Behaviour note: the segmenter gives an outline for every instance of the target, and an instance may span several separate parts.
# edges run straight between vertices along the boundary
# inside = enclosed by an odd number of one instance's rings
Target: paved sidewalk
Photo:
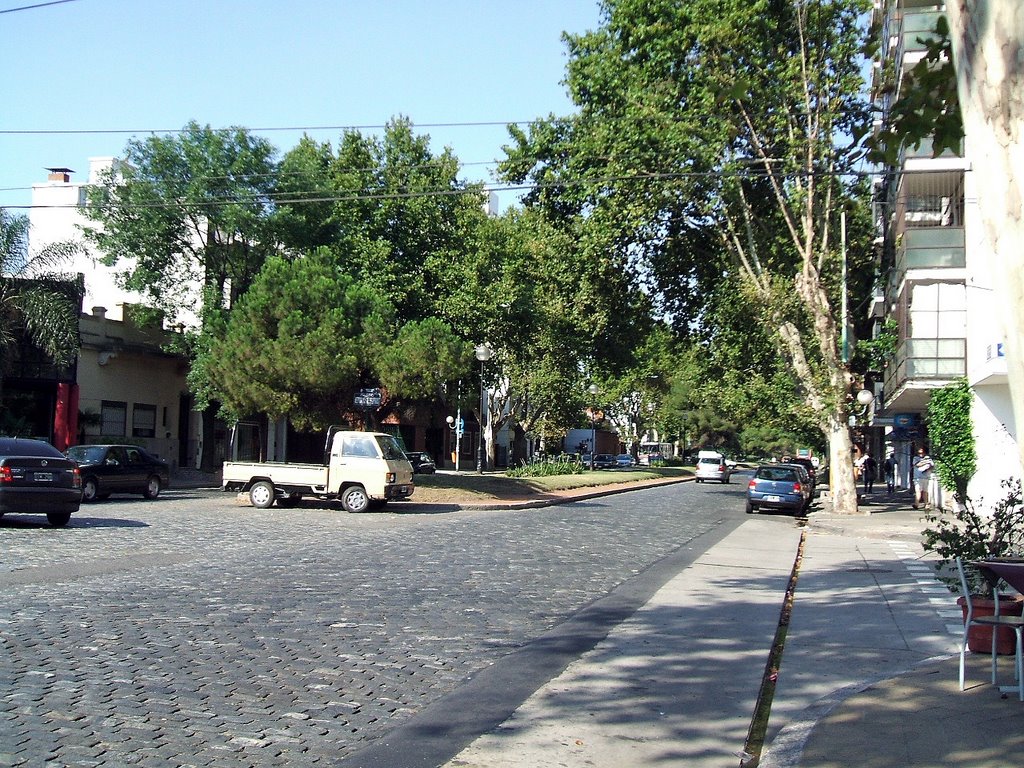
[[[742,751],[790,571],[799,552],[802,560],[760,766],[776,768],[906,768],[1019,765],[1024,744],[1024,703],[1004,698],[987,681],[987,658],[969,658],[967,692],[957,690],[959,621],[952,595],[936,580],[920,546],[921,512],[902,508],[901,499],[864,499],[862,508],[874,514],[851,517],[814,513],[805,531],[781,527],[778,521],[753,517],[671,580],[645,605],[593,649],[536,692],[502,726],[482,736],[447,764],[447,768],[503,768],[556,765],[571,768],[625,768],[644,766],[739,766],[759,764]]]

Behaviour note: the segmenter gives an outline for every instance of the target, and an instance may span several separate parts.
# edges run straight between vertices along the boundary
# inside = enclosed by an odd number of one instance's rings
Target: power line
[[[309,203],[340,203],[370,200],[407,199],[422,197],[438,197],[468,195],[476,195],[481,193],[531,191],[577,187],[585,185],[607,185],[617,183],[667,181],[694,178],[741,178],[760,179],[769,177],[766,172],[749,172],[723,173],[719,171],[699,172],[670,172],[607,176],[567,181],[540,182],[512,185],[476,184],[460,188],[429,189],[406,192],[372,192],[364,191],[335,195],[322,195],[320,190],[311,190],[307,193],[292,191],[278,195],[272,194],[201,200],[198,204],[202,206],[224,206],[242,203],[256,203],[284,205],[299,205]],[[117,206],[111,205],[69,205],[18,205],[0,206],[5,209],[91,209],[100,210]],[[181,207],[185,204],[179,200],[170,200],[119,206],[126,210],[137,210]],[[869,173],[857,172],[840,173],[823,172],[811,174],[786,174],[805,177],[811,175],[820,178],[847,178],[874,175]],[[317,197],[302,197],[305,193]]]
[[[0,129],[0,135],[93,135],[116,134],[178,134],[186,132],[189,128],[161,129],[141,128],[139,129]],[[298,131],[346,131],[383,130],[389,127],[389,124],[365,124],[361,125],[291,126],[255,127],[232,126],[223,130],[240,129],[255,133]],[[542,122],[542,117],[529,120],[489,121],[420,123],[415,124],[415,128],[441,128],[482,127],[531,124]],[[75,0],[58,0],[62,2],[70,2]]]
[[[0,14],[5,14],[20,11],[36,9],[56,5],[72,2],[76,2],[78,0],[51,0],[48,2],[44,2],[31,5],[0,10]]]

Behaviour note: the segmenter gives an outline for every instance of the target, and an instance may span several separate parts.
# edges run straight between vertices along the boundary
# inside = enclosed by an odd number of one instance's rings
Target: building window
[[[110,401],[101,401],[101,434],[109,436],[122,436],[126,435],[126,426],[127,404],[124,402]]]
[[[150,438],[155,437],[156,417],[156,406],[152,405],[139,404],[135,404],[133,410],[133,418],[132,437],[146,437]]]

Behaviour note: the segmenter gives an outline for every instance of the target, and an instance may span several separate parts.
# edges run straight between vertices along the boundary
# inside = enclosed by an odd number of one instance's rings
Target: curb
[[[601,490],[567,489],[562,496],[549,496],[544,498],[502,501],[497,500],[484,502],[419,502],[412,500],[407,504],[423,507],[437,507],[452,511],[482,511],[536,509],[571,502],[582,501],[634,491],[693,481],[692,477],[629,482],[599,488]]]

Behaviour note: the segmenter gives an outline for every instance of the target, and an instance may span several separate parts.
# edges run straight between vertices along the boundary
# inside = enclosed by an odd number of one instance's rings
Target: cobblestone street
[[[647,490],[537,510],[408,514],[398,504],[384,514],[347,515],[335,507],[307,502],[300,509],[256,511],[217,491],[171,491],[152,503],[125,497],[83,507],[66,529],[51,529],[31,517],[6,516],[0,523],[4,543],[0,579],[4,605],[0,617],[0,766],[310,766],[336,763],[510,652],[525,644],[726,518],[740,515],[742,488],[725,486],[709,494],[689,485]]]

